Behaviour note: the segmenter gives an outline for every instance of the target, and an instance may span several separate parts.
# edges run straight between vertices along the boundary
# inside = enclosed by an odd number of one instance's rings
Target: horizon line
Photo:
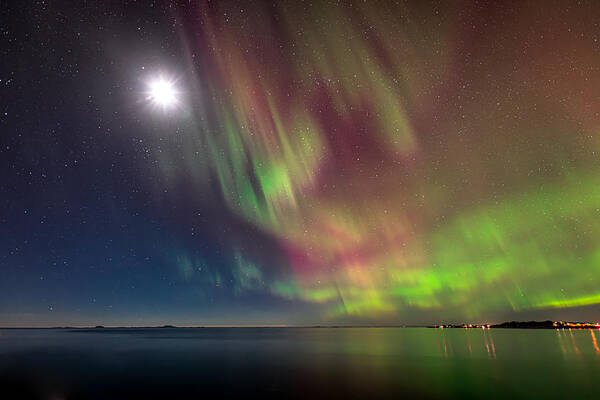
[[[165,324],[161,325],[84,325],[64,325],[42,326],[0,326],[0,329],[112,329],[125,328],[129,329],[138,328],[272,328],[335,328],[342,327],[346,328],[359,327],[413,327],[426,327],[435,325],[408,324],[377,324],[373,325],[357,324],[346,325],[344,324],[307,324],[303,325],[283,324],[218,324],[196,325],[182,325]]]

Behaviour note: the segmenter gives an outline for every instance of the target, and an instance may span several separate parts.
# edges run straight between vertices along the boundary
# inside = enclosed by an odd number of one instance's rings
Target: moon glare
[[[160,106],[164,107],[168,107],[176,103],[177,100],[176,95],[177,93],[172,82],[170,82],[161,77],[155,80],[150,83],[150,90],[149,97],[151,101]]]

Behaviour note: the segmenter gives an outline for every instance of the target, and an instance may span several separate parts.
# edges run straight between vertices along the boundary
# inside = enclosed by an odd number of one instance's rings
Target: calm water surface
[[[600,398],[600,330],[507,330],[399,328],[186,328],[180,329],[110,329],[87,331],[52,330],[0,330],[0,398],[71,399],[114,399],[237,398],[257,395],[264,398],[562,398]]]

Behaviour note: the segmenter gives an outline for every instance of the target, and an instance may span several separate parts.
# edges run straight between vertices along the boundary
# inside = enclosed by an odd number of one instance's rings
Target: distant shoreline
[[[548,321],[515,321],[505,322],[498,324],[450,324],[428,325],[253,325],[215,325],[193,326],[177,326],[173,325],[151,326],[99,326],[79,327],[69,326],[47,327],[0,327],[0,330],[66,330],[96,332],[115,330],[137,330],[150,329],[154,330],[163,329],[217,329],[230,328],[253,329],[275,328],[282,329],[339,329],[362,328],[419,328],[452,329],[460,328],[465,329],[600,329],[600,323],[584,322],[576,322],[554,321],[546,320]]]
[[[515,321],[505,322],[498,324],[459,324],[437,325],[429,326],[432,328],[462,328],[467,329],[471,328],[476,329],[478,328],[483,329],[560,329],[600,329],[600,323],[584,322],[577,322],[555,321],[548,320],[544,321]]]

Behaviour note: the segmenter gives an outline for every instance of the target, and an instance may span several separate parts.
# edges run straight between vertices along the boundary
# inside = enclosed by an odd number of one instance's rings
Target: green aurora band
[[[173,171],[165,154],[164,175],[177,186],[176,174],[189,174],[205,192],[216,182],[224,201],[234,214],[274,239],[285,256],[284,272],[276,273],[239,249],[234,250],[232,273],[236,296],[252,291],[317,305],[324,320],[345,316],[398,317],[407,309],[457,311],[456,315],[476,319],[495,311],[574,307],[600,303],[600,166],[598,158],[600,125],[599,77],[600,53],[597,42],[579,39],[578,33],[592,29],[593,19],[585,9],[562,16],[578,29],[570,35],[553,33],[544,23],[560,14],[559,8],[545,11],[524,3],[513,13],[497,18],[505,23],[486,26],[484,13],[466,15],[448,5],[426,14],[417,4],[377,6],[369,3],[309,6],[294,2],[239,11],[239,5],[226,2],[197,10],[199,23],[188,27],[199,44],[187,44],[190,54],[206,50],[201,63],[209,78],[206,97],[213,99],[197,109],[189,144],[185,171]],[[595,77],[573,71],[569,65],[576,65],[579,71],[596,70]],[[468,30],[477,25],[482,37]],[[554,60],[540,55],[554,53]],[[524,28],[534,24],[531,34]],[[179,262],[189,266],[184,256]]]

